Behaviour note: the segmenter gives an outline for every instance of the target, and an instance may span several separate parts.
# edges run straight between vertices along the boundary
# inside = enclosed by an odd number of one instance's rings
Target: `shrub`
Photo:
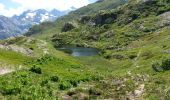
[[[48,84],[48,80],[44,79],[46,80],[44,80],[41,82],[41,86],[46,86],[44,85]]]
[[[49,78],[52,80],[50,81],[57,82],[59,81],[59,77],[57,76],[53,76]]]
[[[79,82],[80,81],[76,80],[72,79],[74,80],[69,80],[70,84],[74,87],[77,87]]]
[[[34,66],[30,69],[31,72],[39,74],[42,74],[42,71],[40,67]]]
[[[170,70],[170,58],[169,58],[162,60],[162,63],[159,63],[157,62],[153,64],[152,65],[153,70],[157,72],[165,71]]]
[[[6,87],[3,88],[5,89],[2,89],[1,93],[4,95],[10,95],[17,94],[21,92],[21,89],[16,87],[8,86]]]
[[[99,81],[104,78],[101,76],[91,76],[91,79],[94,81]]]
[[[133,59],[137,57],[137,55],[136,54],[132,54],[128,56],[130,59]]]
[[[161,66],[160,63],[156,62],[157,63],[152,64],[152,69],[157,72],[160,72],[164,70],[159,66]]]
[[[59,84],[59,89],[61,90],[65,90],[71,88],[71,86],[70,82],[65,81]]]
[[[162,65],[161,66],[163,70],[170,70],[170,58],[166,59],[162,61]]]

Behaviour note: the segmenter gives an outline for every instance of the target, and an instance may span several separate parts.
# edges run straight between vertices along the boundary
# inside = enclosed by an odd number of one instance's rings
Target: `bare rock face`
[[[141,85],[140,84],[136,90],[133,90],[135,91],[128,94],[128,99],[131,100],[137,100],[138,97],[142,96],[142,95],[145,91],[145,86],[146,85],[142,84]]]
[[[14,22],[13,20],[9,18],[4,16],[0,16],[0,39],[4,39],[10,36],[13,37],[18,36],[20,32],[21,34],[22,30],[18,27],[19,25],[19,23],[18,22]]]
[[[17,52],[30,56],[34,53],[33,52],[31,49],[20,47],[16,45],[4,45],[0,44],[0,49],[10,50],[16,52]]]
[[[98,25],[109,24],[115,21],[113,20],[116,20],[117,16],[117,15],[113,13],[101,13],[97,14],[93,19],[92,17],[92,22],[96,24],[94,25]]]
[[[161,22],[159,23],[161,27],[168,26],[170,25],[170,11],[166,12],[160,15],[161,19]]]
[[[63,26],[61,31],[64,32],[70,31],[71,30],[75,28],[75,26],[70,22],[67,23],[66,22],[64,26]]]

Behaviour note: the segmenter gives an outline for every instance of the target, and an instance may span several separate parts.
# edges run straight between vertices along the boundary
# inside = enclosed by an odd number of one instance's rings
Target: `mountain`
[[[90,4],[81,8],[70,12],[68,15],[58,18],[59,19],[54,22],[56,23],[53,23],[53,27],[54,27],[56,28],[52,28],[51,25],[45,24],[43,24],[39,25],[39,28],[36,26],[31,28],[28,33],[25,34],[29,35],[33,34],[39,36],[36,34],[44,32],[45,33],[46,33],[45,30],[51,29],[55,29],[52,31],[56,31],[60,30],[60,29],[64,24],[65,23],[69,22],[70,21],[79,19],[84,16],[88,15],[92,15],[100,11],[101,10],[107,10],[105,9],[110,10],[116,8],[121,5],[125,4],[128,1],[126,0],[104,0],[101,2],[96,2],[92,4]],[[55,33],[50,33],[52,34],[46,34],[44,35],[48,35],[50,36],[54,34]],[[37,31],[39,31],[36,29],[41,29],[38,33]],[[42,33],[40,36],[43,38]],[[35,33],[34,30],[37,30],[36,31]],[[44,28],[40,28],[40,27],[42,27]],[[34,28],[35,28],[37,28],[35,29]]]
[[[21,14],[22,15],[16,16],[16,15],[12,17],[13,20],[17,20],[22,24],[34,25],[37,24],[41,23],[45,21],[52,21],[57,20],[55,19],[61,16],[62,16],[68,12],[63,11],[65,12],[63,12],[59,11],[55,9],[54,9],[50,11],[48,11],[44,9],[39,9],[37,10],[32,11],[30,10],[26,11]]]
[[[72,8],[71,10],[63,11],[59,11],[55,9],[54,9],[50,11],[48,11],[43,9],[40,9],[36,10],[29,10],[24,12],[20,15],[14,15],[14,16],[10,18],[4,17],[6,16],[1,16],[0,18],[1,22],[0,24],[1,28],[0,32],[1,36],[0,34],[0,39],[2,39],[15,36],[22,34],[28,31],[28,30],[31,26],[39,24],[46,21],[55,21],[57,18],[66,14],[70,11],[72,11]]]
[[[15,22],[10,18],[4,16],[0,16],[0,39],[2,39],[12,36],[18,36],[21,32],[22,34],[22,28],[21,30],[18,26],[21,24],[19,22]]]

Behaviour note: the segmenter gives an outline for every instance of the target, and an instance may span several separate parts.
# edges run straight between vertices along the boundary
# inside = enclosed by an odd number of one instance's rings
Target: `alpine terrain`
[[[22,36],[6,39],[0,41],[0,99],[3,100],[170,100],[170,29],[170,0],[99,0],[96,2],[88,5],[76,10],[70,12],[66,15],[60,12],[52,10],[53,16],[49,11],[48,14],[45,10],[29,11],[24,12],[21,16],[15,16],[11,18],[7,18],[3,16],[0,17],[0,29],[4,32],[12,31],[14,33],[19,33],[24,31],[27,26],[31,25],[32,27]],[[47,19],[53,22],[43,22]],[[19,24],[19,28],[15,27]],[[6,28],[10,25],[10,28]]]

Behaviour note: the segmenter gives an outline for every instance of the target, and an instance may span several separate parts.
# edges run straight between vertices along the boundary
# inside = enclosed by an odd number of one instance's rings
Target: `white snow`
[[[46,21],[50,19],[48,15],[44,14],[46,15],[41,14],[41,18],[40,22],[42,22]]]
[[[32,18],[37,14],[34,12],[32,13],[28,13],[26,16],[26,18]]]

